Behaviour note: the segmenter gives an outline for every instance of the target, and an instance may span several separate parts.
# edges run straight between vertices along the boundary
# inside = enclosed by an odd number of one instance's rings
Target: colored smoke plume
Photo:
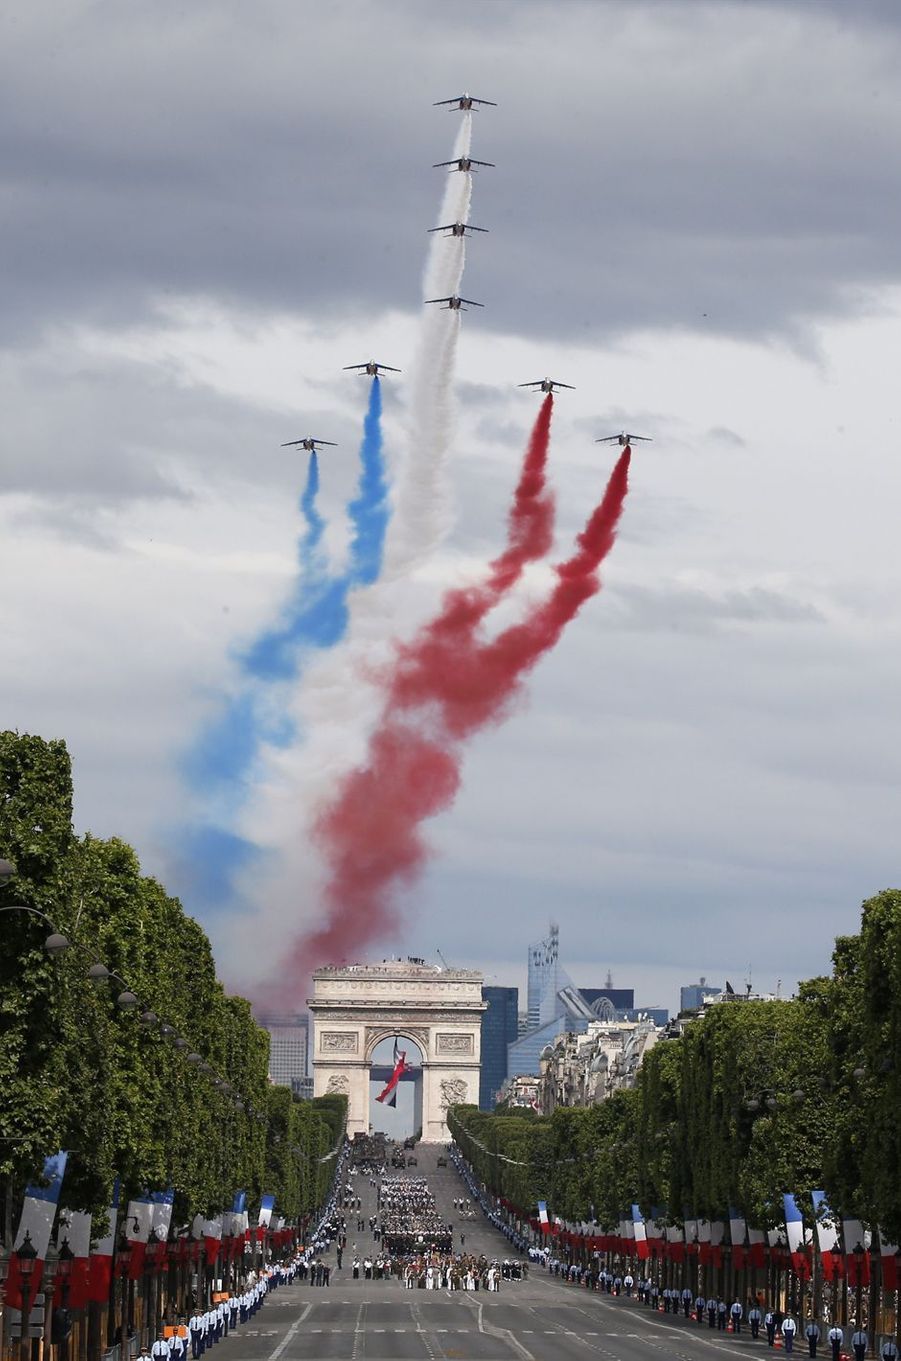
[[[385,575],[389,580],[405,574],[440,543],[453,518],[445,469],[456,415],[452,391],[461,318],[461,312],[430,306],[424,309],[410,378],[408,446],[397,483],[393,523],[386,550]],[[437,234],[431,238],[423,278],[423,299],[458,295],[462,284],[466,251],[466,238]],[[449,170],[436,226],[469,221],[472,190],[472,173]],[[454,161],[471,153],[472,115],[468,111],[461,121],[451,157]]]
[[[306,649],[329,649],[344,637],[348,624],[348,598],[353,587],[371,584],[379,574],[388,515],[387,488],[383,458],[381,426],[381,387],[378,377],[373,377],[360,450],[360,469],[357,493],[346,509],[353,533],[345,570],[333,573],[310,556],[308,539],[301,540],[300,569],[293,596],[284,610],[282,623],[259,636],[242,660],[245,673],[262,681],[291,680],[298,674],[300,654]],[[313,547],[317,546],[322,533],[321,526]]]
[[[272,786],[264,786],[254,814],[269,841],[288,845],[279,870],[280,895],[290,900],[297,875],[296,853],[290,844],[297,809],[315,810],[332,795],[338,781],[365,758],[367,738],[380,717],[383,700],[380,691],[370,685],[374,652],[384,662],[399,608],[406,608],[409,575],[436,550],[453,519],[453,503],[446,473],[457,405],[453,390],[461,316],[458,311],[423,306],[408,379],[404,386],[407,402],[405,439],[393,472],[393,504],[381,574],[370,590],[352,592],[348,602],[349,620],[345,642],[320,656],[304,679],[294,705],[304,732],[304,747],[294,760],[270,762]],[[461,293],[466,254],[466,238],[439,233],[429,236],[422,283],[424,299]],[[441,201],[434,220],[437,226],[468,221],[473,180],[470,172],[435,171],[440,178]],[[473,116],[468,112],[461,118],[450,157],[453,161],[470,153]]]
[[[220,906],[231,901],[235,877],[261,854],[258,845],[234,829],[250,789],[259,778],[260,752],[266,743],[281,748],[294,737],[293,723],[286,717],[285,686],[298,676],[310,654],[334,647],[346,634],[349,620],[348,599],[355,587],[371,585],[379,576],[390,510],[381,425],[382,406],[380,381],[372,378],[359,453],[360,469],[355,495],[346,508],[352,534],[345,566],[332,572],[321,548],[326,523],[318,511],[319,460],[315,450],[310,455],[306,482],[300,501],[302,527],[297,546],[298,565],[290,596],[276,625],[265,628],[238,659],[243,683],[201,733],[182,764],[188,781],[203,801],[201,819],[174,835],[182,892],[197,902]]]
[[[473,592],[451,592],[437,620],[426,626],[413,643],[403,648],[391,682],[381,724],[370,741],[366,765],[346,777],[334,802],[321,813],[315,828],[330,870],[325,889],[327,923],[297,941],[282,978],[294,991],[319,964],[360,957],[368,945],[399,927],[398,888],[414,882],[430,852],[422,834],[422,822],[451,806],[459,788],[462,739],[503,717],[528,672],[554,645],[584,603],[600,589],[599,567],[613,546],[627,491],[631,450],[626,446],[614,468],[603,497],[578,538],[575,554],[554,568],[557,580],[550,594],[522,622],[501,632],[494,640],[481,644],[474,635],[476,607],[461,608],[462,597],[487,612],[483,594],[505,571],[516,575],[534,551],[527,533],[523,543],[516,538],[524,523],[511,512],[507,550],[491,567],[487,584]],[[531,533],[549,532],[541,513],[532,517]],[[463,618],[460,628],[435,630],[440,620]],[[414,709],[425,722],[416,726]],[[526,461],[536,448],[533,436]]]

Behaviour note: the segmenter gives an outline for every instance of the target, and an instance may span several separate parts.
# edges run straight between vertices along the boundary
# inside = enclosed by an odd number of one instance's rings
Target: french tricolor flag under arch
[[[400,1051],[398,1045],[398,1037],[396,1036],[394,1041],[393,1058],[393,1072],[383,1091],[376,1098],[377,1102],[396,1107],[396,1089],[402,1075],[406,1069],[406,1051]]]
[[[5,1301],[9,1307],[28,1313],[39,1290],[67,1161],[67,1152],[61,1151],[45,1160],[41,1185],[27,1186],[22,1212],[9,1263],[4,1295]],[[30,1277],[24,1277],[20,1269],[18,1250],[24,1243],[27,1234],[37,1255]]]

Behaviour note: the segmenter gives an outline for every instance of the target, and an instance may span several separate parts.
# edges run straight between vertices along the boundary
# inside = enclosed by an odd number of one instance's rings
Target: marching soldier
[[[864,1361],[868,1345],[868,1336],[866,1332],[862,1327],[858,1326],[852,1335],[851,1342],[855,1357],[855,1361]]]
[[[884,1342],[881,1349],[881,1355],[882,1361],[898,1361],[899,1354],[897,1345],[893,1337],[888,1337]]]
[[[782,1320],[781,1331],[785,1350],[787,1354],[793,1352],[793,1343],[795,1334],[797,1330],[797,1326],[795,1321],[791,1315],[787,1314]]]
[[[828,1333],[827,1338],[830,1344],[832,1356],[832,1361],[840,1361],[841,1352],[844,1339],[842,1328],[836,1324],[833,1324]]]
[[[767,1335],[768,1343],[769,1347],[774,1347],[776,1327],[776,1318],[773,1310],[768,1310],[765,1315],[764,1320],[764,1324]]]
[[[737,1298],[730,1307],[730,1316],[734,1334],[740,1334],[743,1314],[743,1308],[740,1302]]]
[[[719,1331],[725,1331],[727,1326],[727,1308],[724,1300],[720,1299],[717,1304],[717,1325]]]
[[[710,1329],[714,1329],[716,1325],[717,1315],[717,1302],[714,1296],[710,1296],[707,1301],[707,1307],[708,1325]]]
[[[703,1325],[706,1303],[705,1297],[700,1292],[695,1301],[696,1318],[699,1326]]]
[[[154,1361],[169,1361],[170,1355],[170,1349],[168,1339],[166,1338],[164,1329],[161,1327],[159,1331],[158,1338],[154,1343],[149,1354]]]
[[[692,1301],[692,1293],[690,1288],[687,1286],[682,1289],[682,1302],[683,1314],[686,1319],[690,1317]]]
[[[820,1330],[815,1320],[811,1318],[805,1328],[805,1336],[807,1339],[810,1358],[816,1358],[817,1354],[817,1346],[820,1335]]]
[[[748,1320],[751,1330],[752,1339],[757,1339],[759,1335],[759,1331],[762,1318],[761,1310],[755,1300],[748,1312]]]
[[[191,1346],[192,1361],[197,1361],[203,1355],[205,1348],[205,1328],[204,1319],[199,1310],[195,1309],[188,1323],[189,1335]]]

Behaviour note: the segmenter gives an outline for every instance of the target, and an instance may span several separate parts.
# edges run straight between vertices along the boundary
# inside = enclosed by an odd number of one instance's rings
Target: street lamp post
[[[70,1276],[75,1255],[65,1237],[59,1249],[56,1270],[56,1274],[61,1283],[60,1307],[54,1309],[52,1318],[51,1337],[58,1347],[57,1361],[68,1361],[69,1349],[69,1337],[71,1330],[71,1319],[68,1306]]]
[[[130,1271],[132,1249],[123,1227],[118,1246],[116,1264],[121,1274],[122,1285],[121,1302],[121,1317],[117,1328],[119,1341],[123,1350],[123,1355],[127,1355],[127,1339],[133,1334],[133,1292]]]
[[[862,1276],[865,1251],[864,1246],[858,1241],[853,1250],[855,1265],[855,1321],[857,1329],[863,1329],[862,1302]]]
[[[142,1330],[147,1329],[147,1347],[151,1346],[156,1329],[155,1288],[157,1264],[157,1246],[161,1241],[156,1229],[152,1226],[147,1242],[145,1261],[145,1314]]]
[[[32,1296],[32,1279],[37,1257],[37,1251],[32,1242],[30,1234],[26,1229],[23,1241],[16,1251],[22,1284],[22,1304],[20,1327],[20,1361],[31,1361],[30,1331]]]

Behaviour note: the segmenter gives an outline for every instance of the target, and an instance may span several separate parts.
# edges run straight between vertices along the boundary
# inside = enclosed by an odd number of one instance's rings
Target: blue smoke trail
[[[299,578],[294,599],[289,605],[281,625],[263,634],[241,659],[246,673],[263,681],[287,680],[296,676],[298,653],[305,648],[327,649],[344,638],[348,623],[348,596],[354,586],[372,584],[379,575],[388,516],[387,487],[382,449],[380,381],[376,376],[372,382],[360,453],[361,470],[356,497],[348,504],[348,514],[353,530],[347,568],[343,574],[316,582],[311,591],[309,580],[303,576]]]
[[[205,800],[207,816],[203,826],[189,829],[177,838],[178,850],[172,871],[191,901],[211,908],[227,904],[234,876],[260,856],[259,848],[228,829],[245,800],[262,744],[285,746],[294,738],[294,729],[273,689],[279,684],[297,679],[306,653],[332,647],[344,637],[349,622],[348,598],[352,589],[376,582],[381,569],[389,506],[381,427],[382,404],[379,378],[373,378],[360,449],[360,474],[355,494],[347,509],[352,531],[346,569],[337,575],[329,574],[320,549],[326,523],[318,511],[319,467],[315,451],[311,454],[306,484],[299,503],[304,527],[298,546],[298,574],[294,591],[277,626],[265,630],[238,659],[248,683],[227,701],[222,712],[207,726],[183,762],[182,768],[189,785]]]

